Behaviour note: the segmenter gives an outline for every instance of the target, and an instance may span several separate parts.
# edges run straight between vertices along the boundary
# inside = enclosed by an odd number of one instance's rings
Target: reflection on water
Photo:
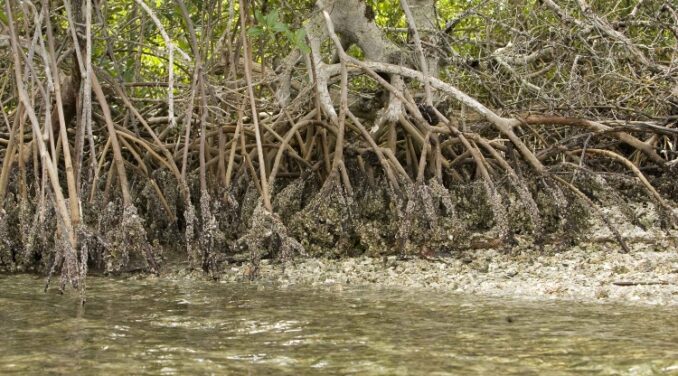
[[[591,305],[571,303],[535,303],[488,299],[431,292],[363,289],[330,290],[200,282],[143,281],[94,278],[88,280],[88,301],[85,307],[79,307],[77,296],[61,296],[53,292],[42,293],[44,279],[33,276],[0,276],[0,374],[183,374],[532,374],[539,375],[550,374],[678,374],[678,314],[668,309]]]

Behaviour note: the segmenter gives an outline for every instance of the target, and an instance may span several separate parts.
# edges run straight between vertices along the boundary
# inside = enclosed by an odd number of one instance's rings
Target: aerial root
[[[666,227],[678,225],[678,216],[666,201],[658,192],[636,165],[632,162],[618,153],[609,150],[592,148],[587,149],[576,150],[572,153],[579,153],[583,152],[600,155],[610,158],[622,164],[635,175],[642,184],[652,200],[656,202],[660,209],[662,221]]]
[[[560,177],[556,175],[551,175],[551,177],[570,190],[578,197],[589,205],[590,209],[601,219],[612,233],[619,244],[622,248],[624,253],[629,253],[630,249],[618,230],[611,222],[609,219],[593,201],[589,197],[576,187],[572,184],[568,182]]]

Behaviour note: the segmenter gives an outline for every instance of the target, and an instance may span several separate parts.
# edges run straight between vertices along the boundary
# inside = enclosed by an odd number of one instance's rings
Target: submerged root
[[[49,235],[54,233],[56,230],[54,226],[56,214],[53,207],[49,201],[44,201],[42,205],[38,205],[33,214],[33,218],[24,245],[23,254],[21,258],[22,265],[26,268],[35,268],[38,270],[46,270],[48,267],[48,263],[54,252],[54,237]]]
[[[184,235],[175,230],[177,225],[176,215],[169,216],[164,206],[166,203],[172,213],[180,213],[177,203],[181,201],[179,188],[174,177],[169,174],[167,170],[156,170],[151,175],[151,179],[147,180],[134,205],[139,209],[139,214],[146,218],[153,219],[146,222],[145,226],[149,240],[151,239],[158,240],[161,244],[172,245],[180,244],[183,241]],[[159,200],[155,184],[157,184],[166,199],[164,203]]]
[[[599,207],[585,194],[579,189],[572,184],[566,181],[559,177],[554,175],[553,177],[563,185],[569,189],[580,199],[587,204],[590,210],[592,210],[607,227],[613,234],[619,244],[622,248],[625,253],[630,252],[630,249],[621,235],[619,231],[616,227]]]
[[[219,229],[218,224],[211,208],[212,204],[216,205],[214,212],[219,212],[218,201],[213,201],[208,192],[204,191],[201,194],[200,204],[201,216],[201,225],[202,230],[198,241],[199,251],[202,261],[202,269],[213,277],[216,277],[219,273],[219,269],[221,264],[223,251],[226,246],[224,234]]]
[[[290,225],[291,231],[301,242],[310,255],[350,255],[355,251],[353,239],[352,213],[356,212],[353,206],[353,199],[347,196],[345,192],[338,182],[338,178],[336,174],[327,179],[325,183],[304,208],[291,218]]]
[[[11,271],[15,268],[12,246],[9,235],[8,229],[7,218],[7,214],[4,209],[0,208],[0,268]]]
[[[525,182],[513,176],[509,176],[509,179],[517,194],[520,203],[529,216],[532,228],[531,229],[537,238],[540,238],[543,234],[543,225],[539,207]]]
[[[235,193],[231,190],[224,190],[221,194],[222,199],[214,203],[212,214],[215,218],[215,221],[219,231],[223,237],[223,249],[218,250],[224,253],[229,253],[232,247],[230,241],[237,238],[240,233],[238,230],[240,219],[240,205]]]
[[[407,201],[400,221],[401,225],[397,235],[398,245],[401,253],[420,253],[414,251],[410,241],[415,227],[426,232],[438,227],[438,215],[434,208],[433,199],[431,196],[431,191],[427,185],[422,183],[416,183],[414,186],[406,188],[408,195]]]
[[[18,234],[18,241],[22,244],[23,252],[25,254],[25,247],[28,242],[28,239],[30,235],[30,231],[32,223],[32,212],[35,211],[34,205],[32,205],[27,198],[23,199],[20,199],[19,203],[18,214],[19,223]],[[19,251],[17,254],[23,253]]]
[[[102,242],[105,247],[103,251],[104,271],[108,273],[118,273],[131,270],[146,270],[153,273],[158,273],[158,257],[148,242],[146,231],[143,225],[143,219],[138,215],[136,207],[131,205],[122,209],[121,217],[119,207],[112,202],[107,207],[106,211],[100,220],[99,227],[99,233],[103,234]],[[119,222],[118,218],[123,218]]]
[[[434,179],[407,189],[409,193],[405,201],[380,184],[373,185],[360,181],[355,187],[354,204],[348,208],[339,201],[337,189],[317,192],[304,209],[292,217],[292,228],[296,235],[313,255],[352,255],[366,253],[372,255],[396,254],[429,256],[441,252],[445,253],[478,248],[510,249],[518,245],[547,242],[559,247],[571,245],[591,228],[590,215],[594,214],[622,244],[623,240],[617,227],[619,218],[614,220],[602,216],[598,206],[552,177],[544,177],[534,181],[530,192],[526,182],[521,183],[521,188],[511,185],[517,192],[509,194],[509,187],[497,185],[493,190],[481,181],[465,185],[457,185],[451,191]],[[614,202],[606,204],[620,209]]]
[[[379,180],[373,187],[368,184],[357,184],[354,199],[356,203],[355,208],[354,227],[353,231],[357,237],[356,252],[363,252],[372,256],[379,256],[390,252],[399,229],[399,211],[402,206],[401,199],[389,186],[387,181]]]
[[[141,255],[145,263],[144,269],[157,274],[159,268],[157,250],[155,250],[150,246],[144,226],[143,220],[138,214],[135,206],[129,206],[124,209],[122,225],[121,225],[123,233],[127,234],[128,245],[131,251],[135,254]]]
[[[196,215],[194,207],[190,200],[186,200],[184,212],[185,228],[185,241],[186,249],[191,269],[201,269],[202,265],[202,255],[198,245],[196,245],[196,236],[195,231]]]
[[[483,181],[482,183],[488,202],[493,214],[494,225],[499,239],[507,239],[509,232],[509,227],[508,212],[506,207],[503,202],[500,194],[495,187],[486,181]]]
[[[287,229],[278,215],[274,213],[269,212],[260,204],[255,209],[251,217],[250,228],[245,235],[238,239],[237,243],[240,249],[245,249],[249,251],[251,266],[249,277],[254,278],[258,275],[259,263],[261,259],[268,256],[277,258],[280,262],[284,263],[291,260],[295,254],[305,254],[304,248],[298,241],[288,234]]]
[[[45,291],[48,289],[51,282],[51,279],[55,272],[60,271],[59,286],[59,291],[63,293],[68,285],[76,289],[80,289],[84,294],[84,279],[86,272],[82,272],[81,260],[78,256],[78,250],[74,248],[70,241],[69,236],[61,219],[57,216],[58,225],[55,233],[54,248],[55,249],[53,262],[49,272],[45,287]],[[87,267],[85,262],[84,268]]]
[[[307,175],[294,180],[281,189],[278,193],[274,195],[273,202],[273,208],[274,212],[279,213],[280,217],[285,223],[289,223],[293,215],[299,212],[308,204],[309,198],[313,196],[317,191],[318,187],[318,183],[314,175]]]

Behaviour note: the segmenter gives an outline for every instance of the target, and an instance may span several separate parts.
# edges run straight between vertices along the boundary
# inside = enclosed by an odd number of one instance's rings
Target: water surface
[[[669,309],[608,305],[532,302],[490,299],[433,292],[342,288],[279,287],[262,285],[212,283],[203,281],[129,280],[88,277],[88,302],[81,308],[76,294],[42,293],[44,279],[27,275],[0,276],[0,374],[104,374],[108,375],[285,374],[423,374],[553,375],[586,374],[612,375],[678,374],[678,313]]]

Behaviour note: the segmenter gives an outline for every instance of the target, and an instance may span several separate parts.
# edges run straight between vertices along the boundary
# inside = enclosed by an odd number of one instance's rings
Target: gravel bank
[[[613,222],[631,250],[624,254],[608,227],[595,218],[590,219],[588,230],[579,245],[563,250],[549,245],[537,250],[529,238],[518,239],[510,254],[496,249],[472,249],[446,257],[401,259],[395,256],[346,258],[342,259],[304,258],[299,256],[283,265],[269,260],[262,260],[254,283],[273,283],[281,286],[298,285],[310,285],[339,290],[356,286],[380,288],[426,289],[485,296],[514,298],[530,300],[560,300],[641,305],[678,306],[678,229],[658,230],[658,216],[651,206],[640,204],[632,206],[641,226],[634,225],[625,220],[619,210],[603,209],[604,214]],[[249,281],[252,270],[251,263],[225,265],[224,273],[218,277],[224,283]],[[204,274],[187,272],[185,266],[175,265],[164,273],[167,278],[204,278]],[[492,244],[494,239],[480,239],[481,243]],[[243,255],[243,260],[249,259],[249,255]]]
[[[303,284],[341,289],[353,286],[372,286],[376,288],[421,288],[487,296],[519,298],[532,300],[549,299],[612,303],[673,306],[678,305],[678,251],[674,248],[656,249],[636,245],[632,253],[624,254],[603,247],[590,244],[584,247],[578,246],[559,253],[537,255],[535,251],[509,255],[495,250],[477,250],[453,257],[438,258],[434,260],[415,259],[401,260],[394,256],[383,258],[362,257],[339,260],[317,259],[301,259],[282,265],[262,260],[259,281],[265,283],[274,283],[283,286]],[[222,277],[222,281],[233,282],[246,280],[250,266],[246,264],[238,266],[229,266]]]
[[[557,250],[551,245],[537,251],[529,239],[520,240],[509,254],[493,249],[478,249],[432,260],[417,258],[403,260],[393,256],[383,258],[361,257],[336,260],[298,258],[284,266],[263,259],[258,278],[264,283],[275,283],[283,286],[302,284],[342,289],[351,286],[372,286],[376,288],[421,288],[487,296],[539,300],[554,300],[649,305],[678,306],[678,230],[659,230],[657,212],[647,205],[637,204],[633,209],[643,228],[625,221],[619,210],[604,209],[604,214],[612,220],[631,249],[631,253],[622,253],[610,229],[599,220],[592,218],[584,242],[565,250]],[[252,267],[247,264],[238,266],[228,265],[221,280],[228,282],[247,280]]]

